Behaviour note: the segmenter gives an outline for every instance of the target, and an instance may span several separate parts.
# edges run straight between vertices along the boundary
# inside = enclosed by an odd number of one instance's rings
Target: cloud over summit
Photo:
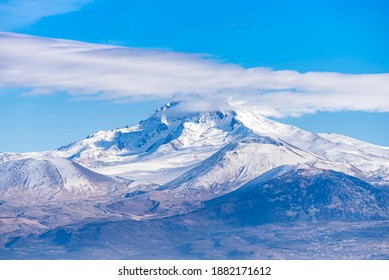
[[[277,116],[298,115],[320,111],[332,111],[349,110],[389,112],[389,74],[345,74],[326,72],[315,72],[301,73],[294,71],[276,71],[266,68],[244,68],[238,65],[222,63],[207,56],[158,50],[128,48],[30,36],[12,33],[0,33],[0,88],[30,88],[29,94],[53,94],[57,92],[66,92],[73,96],[113,100],[137,100],[167,98],[187,99],[194,95],[211,102],[218,100],[228,100],[234,106],[252,107],[268,116]]]

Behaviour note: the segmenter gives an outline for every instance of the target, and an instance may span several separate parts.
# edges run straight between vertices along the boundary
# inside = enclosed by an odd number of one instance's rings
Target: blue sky
[[[248,98],[249,102],[271,103],[281,98],[255,99],[250,80],[264,77],[253,76],[244,70],[266,67],[276,70],[293,70],[297,73],[273,72],[282,78],[272,82],[279,84],[292,77],[296,83],[287,87],[308,89],[309,93],[325,80],[335,79],[339,76],[322,74],[314,76],[296,74],[310,72],[334,72],[341,73],[339,85],[330,82],[332,93],[328,98],[351,91],[352,79],[356,79],[354,74],[374,74],[366,77],[366,83],[356,84],[358,88],[364,89],[353,99],[343,101],[339,97],[340,106],[332,103],[321,106],[304,101],[294,104],[293,111],[283,103],[276,108],[266,108],[269,117],[279,118],[283,122],[293,124],[313,131],[336,132],[381,145],[389,146],[389,110],[386,97],[389,93],[384,90],[386,76],[373,76],[377,74],[389,73],[389,1],[379,1],[314,1],[182,0],[144,0],[140,1],[96,0],[75,1],[71,0],[40,0],[32,1],[12,0],[0,1],[0,31],[33,35],[38,37],[65,39],[91,43],[129,47],[141,52],[142,57],[157,57],[158,64],[152,67],[165,67],[165,58],[178,64],[184,63],[190,69],[216,70],[223,78],[233,74],[244,75],[247,82],[243,86],[236,81],[229,86],[235,90],[245,90],[250,83],[250,90],[241,94],[224,92],[225,97],[230,93],[236,99]],[[45,84],[31,79],[0,80],[0,128],[2,135],[0,142],[0,151],[37,151],[55,148],[80,139],[100,129],[108,129],[134,124],[151,114],[155,109],[171,99],[171,92],[191,90],[181,85],[157,94],[149,94],[146,89],[137,85],[128,95],[107,85],[108,81],[102,83],[103,94],[97,98],[80,98],[71,87],[58,87],[65,80],[58,80],[56,84]],[[86,48],[111,59],[125,57],[131,59],[135,57],[134,52],[129,54],[121,49],[102,50],[94,45]],[[82,97],[93,95],[94,88],[77,86],[85,93]],[[214,94],[205,86],[193,89],[204,95]],[[21,63],[17,58],[8,63],[23,65],[35,57],[26,57]],[[308,104],[312,110],[300,109],[304,104]],[[14,43],[21,46],[22,42],[12,38]],[[268,88],[260,88],[262,92],[273,88],[273,84]],[[65,63],[53,58],[52,63]],[[42,46],[54,43],[42,41]],[[137,90],[142,91],[143,95],[137,95]],[[192,82],[194,77],[185,77]],[[170,83],[163,84],[169,89]]]

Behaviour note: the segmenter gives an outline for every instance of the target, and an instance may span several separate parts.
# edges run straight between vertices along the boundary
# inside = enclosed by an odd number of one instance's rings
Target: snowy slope
[[[197,112],[188,112],[181,109],[179,103],[170,103],[157,110],[153,116],[135,126],[107,131],[100,131],[87,138],[64,147],[50,153],[52,155],[71,159],[102,174],[123,176],[134,180],[140,183],[167,184],[172,185],[171,181],[196,170],[208,165],[211,156],[227,146],[236,142],[265,137],[280,144],[292,153],[303,154],[306,162],[315,167],[334,170],[358,177],[376,185],[389,185],[389,148],[376,146],[343,136],[331,134],[317,134],[265,118],[254,112],[229,110],[225,111]],[[283,162],[281,158],[277,164],[301,163],[301,160]],[[262,159],[266,150],[258,148]],[[262,168],[265,172],[276,164]],[[258,170],[252,171],[253,176],[259,175]],[[247,167],[247,163],[237,162],[235,166],[241,164]],[[217,178],[221,174],[216,173],[213,177]],[[239,173],[240,165],[234,176]],[[271,157],[272,150],[267,155]],[[207,163],[201,162],[207,159]],[[252,154],[257,151],[251,150]]]
[[[295,151],[288,147],[267,137],[259,137],[254,140],[236,142],[226,146],[210,157],[199,164],[194,168],[161,187],[159,190],[164,190],[169,193],[173,193],[177,197],[202,197],[206,199],[233,191],[256,177],[278,166],[289,164],[294,164],[308,162],[316,158],[305,152],[299,150]]]
[[[252,179],[278,166],[289,164],[304,164],[304,167],[313,167],[337,171],[358,177],[376,185],[389,185],[389,148],[376,146],[343,136],[331,134],[318,134],[310,132],[291,126],[282,124],[265,118],[252,112],[233,112],[237,123],[241,124],[250,134],[243,136],[243,140],[236,141],[224,147],[210,157],[200,163],[193,168],[167,183],[159,189],[175,195],[177,197],[198,197],[209,198],[227,193],[238,188]]]
[[[26,204],[45,203],[73,199],[80,199],[101,196],[108,196],[123,193],[131,181],[110,177],[96,173],[76,163],[66,159],[58,158],[26,158],[28,159],[10,160],[0,164],[0,199],[15,204]]]
[[[116,164],[117,161],[122,163],[141,155],[142,157],[159,152],[171,152],[188,148],[198,147],[207,150],[207,147],[221,146],[229,142],[227,139],[234,138],[233,131],[237,129],[234,119],[234,115],[224,114],[220,112],[198,113],[185,113],[175,110],[176,103],[170,103],[157,110],[155,114],[148,119],[135,126],[107,131],[100,131],[83,140],[58,149],[54,154],[58,156],[71,158],[79,160],[86,164],[95,165],[105,165]],[[158,150],[163,147],[162,151]]]
[[[226,145],[251,135],[253,133],[236,119],[236,113],[231,111],[202,113],[194,112],[187,113],[179,110],[176,103],[170,103],[157,110],[155,114],[148,119],[141,122],[136,126],[108,131],[100,131],[83,140],[69,145],[52,152],[51,155],[69,158],[76,161],[101,173],[112,175],[118,175],[141,181],[162,184],[171,180],[188,170],[201,161],[207,158]]]
[[[237,112],[239,120],[256,133],[270,137],[294,148],[303,150],[320,158],[315,167],[322,168],[331,169],[364,179],[371,183],[378,185],[389,185],[389,147],[383,147],[374,145],[344,136],[333,134],[328,134],[314,133],[300,129],[296,127],[279,123],[275,121],[267,119],[253,112]]]
[[[2,163],[11,160],[15,160],[31,158],[38,158],[43,156],[49,152],[40,152],[22,153],[4,153],[0,152],[0,163]]]

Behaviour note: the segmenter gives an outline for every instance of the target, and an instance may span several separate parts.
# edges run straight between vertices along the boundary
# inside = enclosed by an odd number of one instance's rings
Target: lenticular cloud
[[[346,74],[326,72],[314,72],[300,73],[296,71],[276,71],[266,68],[244,68],[238,65],[222,63],[205,55],[183,53],[161,50],[122,47],[37,37],[12,33],[0,33],[0,87],[4,89],[11,88],[30,88],[24,94],[54,94],[58,92],[65,92],[76,97],[126,101],[165,98],[189,99],[196,96],[214,103],[223,100],[236,107],[254,107],[266,116],[276,116],[299,115],[321,111],[355,110],[385,112],[389,111],[389,73],[379,74]]]

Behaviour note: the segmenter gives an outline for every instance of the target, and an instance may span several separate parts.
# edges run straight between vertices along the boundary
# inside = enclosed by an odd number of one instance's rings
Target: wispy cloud
[[[138,100],[164,98],[173,98],[184,99],[194,95],[218,104],[224,99],[235,106],[250,106],[268,116],[277,116],[298,115],[323,111],[355,110],[385,112],[389,111],[389,73],[356,75],[324,72],[301,73],[294,71],[276,71],[266,68],[243,68],[237,65],[223,63],[206,56],[157,50],[138,49],[28,36],[11,33],[0,33],[0,88],[20,87],[31,88],[26,94],[52,94],[56,92],[66,92],[78,98],[95,98],[111,100]]]
[[[0,2],[0,30],[12,30],[30,25],[38,21],[42,18],[49,16],[62,14],[78,10],[86,4],[95,1],[93,0],[6,0]]]

